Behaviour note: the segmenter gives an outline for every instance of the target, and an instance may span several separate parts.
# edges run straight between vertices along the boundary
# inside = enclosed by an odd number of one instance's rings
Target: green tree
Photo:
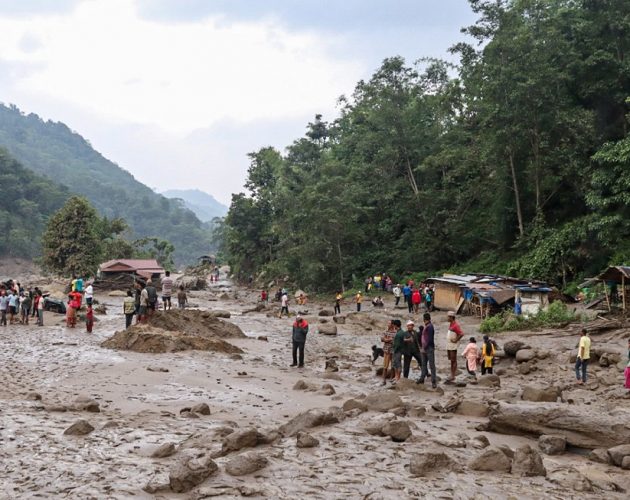
[[[43,263],[46,269],[64,275],[77,275],[90,276],[95,274],[102,254],[101,237],[99,230],[101,222],[96,211],[85,198],[74,196],[67,201],[65,205],[50,218],[45,232],[42,239],[43,249]]]

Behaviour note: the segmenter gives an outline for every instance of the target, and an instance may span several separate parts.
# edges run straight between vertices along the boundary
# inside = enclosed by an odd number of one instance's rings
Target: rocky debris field
[[[372,365],[371,350],[389,317],[408,318],[407,313],[387,302],[384,309],[330,316],[328,304],[309,303],[305,315],[310,324],[304,369],[290,368],[291,319],[277,319],[277,305],[256,304],[256,293],[234,288],[227,282],[218,282],[207,290],[188,293],[200,311],[159,313],[151,324],[122,332],[121,296],[96,297],[108,308],[90,336],[82,328],[66,329],[61,316],[47,312],[44,328],[17,325],[0,329],[0,498],[309,498],[369,499],[410,498],[627,498],[630,482],[630,402],[623,384],[624,350],[630,331],[625,323],[592,333],[594,357],[587,386],[575,386],[572,361],[577,343],[575,328],[496,335],[501,350],[494,374],[472,379],[462,372],[453,385],[443,382],[448,367],[442,340],[446,330],[444,315],[436,312],[438,389],[410,380],[384,386],[376,375],[382,358]],[[184,337],[225,343],[239,350],[180,350],[176,343]],[[466,335],[479,335],[474,318],[460,319]],[[412,378],[419,374],[414,361]]]

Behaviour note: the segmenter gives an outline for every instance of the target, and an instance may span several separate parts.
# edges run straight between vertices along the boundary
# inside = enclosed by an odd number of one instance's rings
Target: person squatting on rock
[[[587,383],[587,369],[590,357],[590,353],[591,341],[585,328],[581,328],[581,336],[579,342],[578,351],[575,366],[576,382],[579,386]]]
[[[381,341],[383,342],[383,380],[382,385],[385,385],[389,375],[389,371],[392,366],[393,348],[393,344],[396,333],[396,327],[394,324],[393,320],[390,320],[386,331],[381,337]]]
[[[292,351],[293,363],[289,366],[293,367],[297,366],[302,368],[304,365],[304,351],[306,339],[308,332],[308,323],[299,314],[293,324],[292,333]],[[298,351],[299,353],[299,359],[298,356]]]
[[[478,347],[476,341],[475,337],[470,337],[469,343],[465,348],[462,355],[466,361],[466,366],[468,374],[476,379],[476,375],[477,361],[480,355]]]
[[[446,346],[447,352],[447,357],[450,362],[450,376],[447,381],[452,381],[455,379],[457,372],[457,355],[458,345],[461,339],[464,335],[459,324],[456,322],[456,315],[454,311],[448,311],[447,316],[449,323],[449,328],[447,334],[447,342]]]
[[[412,321],[408,321],[406,325],[407,329],[405,340],[406,350],[404,355],[403,374],[404,378],[409,378],[412,359],[416,359],[419,368],[421,365],[420,349],[419,336],[419,331],[415,329],[415,323]]]
[[[431,321],[431,316],[428,312],[423,315],[424,326],[420,335],[420,344],[421,370],[420,378],[416,382],[422,385],[428,374],[428,368],[430,367],[432,385],[433,389],[437,387],[437,378],[435,364],[435,345],[434,340],[435,332],[434,327]]]

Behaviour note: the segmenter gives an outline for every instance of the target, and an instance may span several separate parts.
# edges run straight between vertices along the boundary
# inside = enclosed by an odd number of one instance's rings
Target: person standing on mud
[[[395,298],[395,306],[398,306],[402,292],[399,284],[395,284],[397,285],[393,288],[393,294]]]
[[[341,312],[340,305],[343,298],[341,291],[338,291],[335,297],[334,314],[341,314]]]
[[[92,331],[94,323],[94,314],[93,309],[91,304],[87,306],[86,317],[86,327],[87,333],[92,333]]]
[[[404,355],[403,372],[403,378],[409,378],[410,369],[412,360],[415,358],[420,368],[421,366],[421,362],[418,331],[414,328],[416,324],[412,321],[407,321],[407,334],[405,337],[406,350]]]
[[[7,313],[9,300],[4,289],[0,290],[0,326],[7,326]]]
[[[43,319],[44,321],[44,298],[41,290],[37,289],[36,302],[37,320],[36,324],[39,326],[44,326]]]
[[[457,352],[459,343],[464,334],[456,320],[456,315],[454,311],[449,311],[447,314],[447,318],[449,322],[449,328],[447,334],[447,342],[446,347],[447,353],[447,357],[450,363],[450,376],[447,380],[451,382],[454,381],[457,373]]]
[[[301,315],[298,315],[295,322],[293,323],[292,334],[292,351],[293,363],[289,366],[293,367],[297,366],[301,368],[304,366],[304,351],[306,339],[308,332],[308,323],[303,319]]]
[[[128,289],[126,296],[123,301],[123,312],[125,316],[125,328],[127,329],[132,325],[133,317],[136,312],[136,306],[132,291]]]
[[[361,292],[360,291],[356,294],[355,299],[357,311],[358,312],[362,311],[361,310],[361,306],[363,298],[363,296]]]
[[[392,323],[397,330],[393,342],[393,357],[394,379],[394,383],[399,382],[402,370],[402,357],[405,351],[405,344],[404,340],[406,333],[401,327],[401,320],[393,320]]]
[[[485,375],[486,373],[491,374],[493,373],[493,366],[495,353],[495,349],[494,345],[487,334],[483,336],[483,341],[481,357],[481,374]]]
[[[148,301],[147,314],[149,317],[153,315],[157,307],[158,297],[157,289],[153,284],[151,279],[148,279],[146,286],[146,290],[148,297]]]
[[[586,328],[581,328],[581,336],[579,341],[578,352],[576,360],[575,369],[577,384],[580,385],[586,384],[587,380],[587,369],[590,358],[590,353],[591,341]]]
[[[285,290],[285,292],[281,295],[281,308],[279,318],[282,318],[283,313],[287,312],[286,313],[287,317],[289,317],[290,316],[288,308],[288,301],[289,303],[288,295]]]
[[[137,320],[138,323],[146,323],[147,319],[147,313],[149,305],[149,298],[148,293],[146,289],[146,285],[144,283],[140,283],[140,290],[141,288],[140,297],[140,302]]]
[[[170,271],[165,271],[165,277],[161,280],[162,288],[162,299],[165,312],[168,304],[168,310],[172,309],[171,308],[171,300],[173,285],[173,280],[170,276]]]
[[[389,372],[392,365],[393,348],[393,344],[394,338],[396,334],[396,328],[392,320],[390,320],[386,332],[381,336],[381,340],[383,343],[383,380],[382,385],[386,385],[387,378],[389,377]]]
[[[424,381],[428,374],[428,367],[431,371],[431,376],[432,386],[435,390],[437,386],[437,379],[435,365],[435,348],[434,337],[435,333],[433,324],[431,322],[431,316],[428,312],[423,314],[424,327],[420,336],[421,373],[420,378],[415,381],[419,384],[424,384]]]

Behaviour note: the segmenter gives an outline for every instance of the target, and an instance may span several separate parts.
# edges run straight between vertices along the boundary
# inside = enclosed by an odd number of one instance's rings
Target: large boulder
[[[225,466],[225,471],[232,476],[240,476],[253,473],[267,466],[269,462],[263,455],[253,452],[247,452],[235,456],[228,461]]]
[[[80,411],[84,411],[96,413],[100,413],[100,408],[99,403],[95,400],[87,396],[80,396],[75,399],[73,406],[76,410]]]
[[[478,380],[478,385],[484,387],[500,387],[501,385],[500,379],[499,375],[493,374],[482,375]]]
[[[343,410],[337,407],[332,407],[328,409],[312,409],[298,415],[278,428],[279,432],[286,437],[294,436],[299,432],[309,428],[337,423],[341,422],[345,417]]]
[[[547,403],[543,405],[532,403],[520,403],[508,404],[500,402],[492,405],[490,410],[488,430],[506,434],[531,434],[537,436],[549,434],[565,437],[568,445],[583,448],[592,449],[604,447],[611,447],[621,444],[630,444],[630,410],[618,408],[614,413],[603,412],[581,406],[578,408],[560,403]]]
[[[461,415],[472,417],[487,417],[489,413],[489,409],[488,406],[480,402],[468,400],[462,400],[459,404],[455,410],[454,413]]]
[[[512,460],[500,449],[496,447],[489,447],[485,449],[476,457],[469,462],[469,468],[478,471],[489,471],[508,472],[511,470]]]
[[[256,428],[244,428],[231,433],[224,438],[222,445],[222,453],[226,454],[233,451],[237,451],[249,447],[255,447],[259,442],[259,434]]]
[[[81,436],[86,435],[94,431],[95,429],[90,423],[84,420],[78,420],[64,431],[64,435]]]
[[[407,440],[412,434],[409,424],[405,421],[401,420],[392,420],[387,423],[382,427],[381,431],[383,435],[391,437],[392,441],[397,442],[403,442]]]
[[[546,476],[546,471],[540,453],[529,445],[525,445],[515,450],[515,452],[511,472],[517,475],[530,477],[535,476]]]
[[[368,395],[363,401],[369,411],[386,412],[395,408],[405,406],[400,396],[388,391],[380,391]]]
[[[531,361],[536,358],[536,352],[532,349],[521,349],[517,351],[515,358],[518,363],[521,363]]]
[[[198,450],[191,450],[183,454],[179,461],[174,464],[169,474],[169,482],[171,490],[176,493],[184,493],[189,491],[200,484],[218,470],[218,466],[209,456],[204,454],[198,457]]]
[[[318,327],[318,330],[320,334],[327,335],[337,335],[337,328],[336,324],[332,323],[328,324],[328,323],[324,324],[320,324]]]
[[[516,340],[510,340],[504,343],[503,349],[506,355],[511,357],[515,357],[518,351],[527,347],[523,342]]]
[[[439,451],[424,451],[423,453],[411,455],[410,462],[410,473],[414,476],[426,476],[436,472],[443,473],[448,472],[456,468],[456,464],[446,453]]]
[[[350,399],[346,401],[345,401],[342,407],[343,411],[359,410],[363,412],[367,411],[367,406],[364,402],[354,399]]]
[[[630,444],[622,444],[624,445],[619,445],[608,449],[608,453],[614,465],[621,467],[623,462],[624,458],[630,456]]]
[[[538,446],[540,450],[544,453],[548,455],[555,455],[560,454],[564,452],[566,448],[566,440],[563,436],[549,435],[541,435],[538,440]]]
[[[526,386],[523,390],[521,397],[521,399],[525,401],[540,402],[556,402],[560,394],[560,390],[556,387],[552,386],[544,388],[530,386]]]

